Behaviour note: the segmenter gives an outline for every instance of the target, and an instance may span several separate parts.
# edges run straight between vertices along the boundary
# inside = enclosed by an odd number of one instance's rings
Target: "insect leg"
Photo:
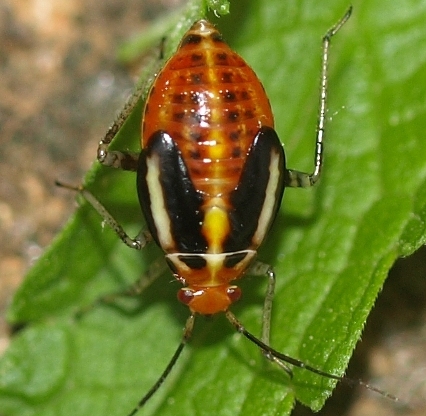
[[[261,339],[265,344],[269,345],[270,339],[270,325],[272,309],[272,304],[274,295],[275,287],[275,274],[271,266],[265,263],[259,261],[255,261],[251,266],[247,273],[247,274],[251,275],[256,276],[268,277],[268,284],[264,302],[262,318],[262,332]]]
[[[314,185],[320,177],[323,164],[323,157],[325,130],[327,108],[328,86],[328,62],[331,39],[340,29],[350,17],[352,10],[351,6],[345,14],[324,36],[322,42],[323,47],[322,52],[321,77],[318,116],[316,131],[316,144],[314,162],[314,171],[310,174],[294,170],[287,170],[285,182],[285,186],[290,187],[309,187]]]
[[[272,267],[268,264],[256,261],[251,267],[248,273],[255,276],[267,276],[268,280],[268,284],[264,301],[262,317],[262,330],[261,339],[262,343],[269,346],[270,344],[270,331],[272,308],[276,280],[275,273]],[[276,363],[292,377],[292,371],[280,360],[271,354],[269,350],[261,348],[261,352],[267,359]]]
[[[113,230],[125,244],[131,248],[139,250],[146,246],[146,245],[151,239],[151,235],[145,230],[141,230],[139,234],[134,238],[129,237],[122,227],[101,203],[93,194],[82,186],[75,186],[56,181],[56,185],[64,188],[78,192],[100,215],[108,226],[110,226]]]
[[[114,151],[108,149],[110,144],[121,128],[144,93],[146,89],[145,85],[139,85],[134,92],[129,98],[116,119],[109,128],[104,138],[99,143],[97,153],[97,158],[100,163],[106,166],[131,171],[137,171],[139,153],[114,150]]]
[[[123,290],[105,295],[98,298],[90,304],[80,309],[76,314],[77,318],[80,318],[90,311],[101,305],[110,305],[115,304],[118,298],[126,297],[130,297],[132,298],[139,295],[164,273],[167,269],[167,265],[162,257],[159,258],[150,263],[147,271],[133,284],[129,287]]]
[[[145,93],[147,93],[151,80],[150,81],[138,85],[135,90],[126,103],[114,122],[109,128],[104,138],[99,143],[97,153],[97,158],[100,163],[106,166],[131,171],[137,171],[138,165],[139,153],[114,150],[108,150],[110,144],[129,116],[134,108]],[[159,63],[164,59],[164,46],[166,38],[161,41],[159,57]]]
[[[396,402],[399,401],[399,398],[360,380],[352,379],[345,376],[338,376],[321,370],[311,366],[301,361],[279,352],[263,342],[248,331],[243,325],[230,310],[225,312],[227,318],[237,331],[245,336],[249,340],[259,347],[261,351],[269,353],[266,357],[277,364],[286,371],[290,372],[284,363],[287,363],[291,365],[308,371],[323,377],[341,382],[352,387],[361,386],[369,390],[377,393],[387,398]]]

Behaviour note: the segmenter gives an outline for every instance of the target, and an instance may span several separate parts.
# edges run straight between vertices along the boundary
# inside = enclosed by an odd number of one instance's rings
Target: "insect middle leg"
[[[109,212],[99,200],[88,190],[81,185],[77,186],[72,185],[60,182],[61,181],[55,181],[56,185],[79,193],[99,214],[108,225],[128,247],[139,250],[146,246],[147,243],[151,241],[151,236],[149,232],[143,229],[138,234],[134,239],[130,237],[119,223]]]
[[[130,237],[119,223],[109,212],[101,202],[88,190],[82,186],[75,186],[56,181],[56,185],[77,192],[97,211],[104,221],[118,236],[128,247],[139,250],[145,247],[152,239],[150,234],[147,230],[142,229],[135,238]],[[163,274],[167,267],[164,259],[160,257],[149,265],[148,270],[142,275],[140,279],[129,287],[121,291],[106,295],[101,297],[84,309],[78,312],[78,316],[82,316],[98,304],[111,303],[116,299],[120,297],[127,296],[133,297],[141,293],[159,277]]]

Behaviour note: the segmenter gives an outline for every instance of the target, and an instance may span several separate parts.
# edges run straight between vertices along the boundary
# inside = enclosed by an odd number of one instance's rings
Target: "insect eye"
[[[241,296],[241,289],[237,286],[231,286],[227,288],[227,294],[232,303],[233,303],[239,300]]]
[[[186,305],[187,305],[194,299],[195,295],[195,294],[194,290],[187,288],[183,288],[179,290],[177,296],[179,301]]]

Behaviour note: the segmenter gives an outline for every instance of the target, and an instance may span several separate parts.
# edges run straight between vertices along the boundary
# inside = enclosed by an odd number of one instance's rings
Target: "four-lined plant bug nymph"
[[[206,20],[196,21],[184,36],[177,50],[157,76],[148,94],[143,116],[140,154],[110,150],[109,146],[120,125],[115,123],[98,147],[98,159],[103,165],[137,172],[137,192],[148,230],[134,239],[129,237],[119,224],[90,192],[82,187],[75,188],[59,184],[79,191],[130,248],[141,249],[152,238],[161,249],[174,276],[182,285],[177,297],[190,311],[181,342],[166,368],[157,381],[128,415],[134,415],[158,389],[172,369],[192,333],[196,315],[224,314],[235,329],[260,348],[264,356],[290,374],[289,364],[328,378],[366,387],[388,397],[393,397],[367,384],[324,372],[277,351],[269,345],[270,323],[275,280],[273,268],[256,260],[257,250],[267,236],[279,209],[285,187],[310,187],[319,180],[323,164],[323,145],[325,132],[329,50],[331,39],[351,16],[350,7],[341,20],[324,35],[323,45],[320,92],[313,173],[305,173],[287,168],[283,147],[274,128],[274,119],[267,95],[257,76],[241,57],[229,48],[216,28]],[[267,275],[268,283],[264,304],[262,333],[260,339],[251,334],[229,309],[240,297],[242,290],[234,283],[246,274]]]

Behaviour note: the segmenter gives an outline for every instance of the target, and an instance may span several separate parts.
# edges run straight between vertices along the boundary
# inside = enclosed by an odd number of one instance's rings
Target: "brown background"
[[[183,2],[176,0],[127,0],[124,7],[121,0],[65,1],[46,0],[42,1],[15,0],[0,3],[0,236],[0,355],[9,345],[10,331],[4,319],[4,310],[27,270],[60,229],[74,208],[74,194],[57,190],[52,183],[58,177],[77,184],[95,158],[97,143],[130,92],[137,73],[137,67],[121,67],[115,58],[116,47],[133,34],[141,32],[156,15]],[[367,325],[363,338],[352,360],[348,375],[370,380],[375,384],[410,401],[412,409],[396,407],[390,402],[361,389],[349,389],[341,386],[320,415],[373,416],[390,415],[426,415],[426,249],[407,259],[399,261],[393,269]],[[294,414],[303,416],[313,414],[299,406]]]

